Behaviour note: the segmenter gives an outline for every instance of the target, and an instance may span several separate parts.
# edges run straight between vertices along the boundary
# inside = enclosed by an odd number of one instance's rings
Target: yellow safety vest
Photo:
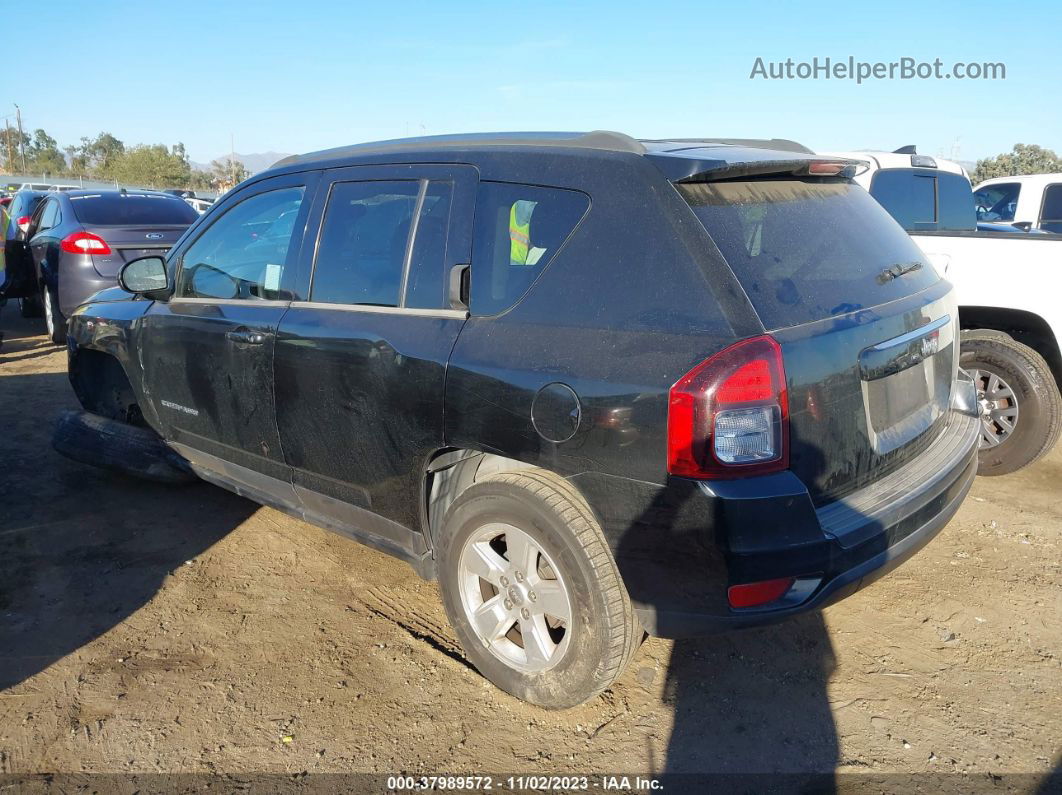
[[[526,265],[530,246],[530,217],[524,225],[517,222],[517,202],[511,206],[509,224],[510,246],[510,265]]]

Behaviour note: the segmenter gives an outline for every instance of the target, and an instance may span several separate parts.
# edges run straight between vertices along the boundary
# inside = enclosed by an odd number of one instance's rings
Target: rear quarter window
[[[743,287],[767,330],[811,322],[886,303],[925,289],[940,280],[929,262],[910,238],[863,188],[848,181],[783,178],[709,183],[681,184],[676,186],[696,214]],[[906,274],[892,277],[897,266]]]
[[[505,311],[520,299],[575,229],[591,204],[589,196],[577,191],[509,183],[481,182],[476,202],[471,275],[470,306],[473,315],[493,315]]]
[[[912,231],[931,229],[936,223],[935,177],[930,174],[920,174],[906,170],[884,170],[876,173],[871,184],[870,193],[904,229]]]
[[[70,201],[78,221],[86,226],[105,225],[170,225],[191,224],[199,216],[184,200],[165,194],[110,194],[71,196]]]

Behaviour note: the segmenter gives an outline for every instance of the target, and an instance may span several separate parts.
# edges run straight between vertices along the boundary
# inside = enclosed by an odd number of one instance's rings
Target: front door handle
[[[263,344],[270,335],[267,333],[243,328],[229,331],[225,335],[227,339],[238,344],[259,345]]]

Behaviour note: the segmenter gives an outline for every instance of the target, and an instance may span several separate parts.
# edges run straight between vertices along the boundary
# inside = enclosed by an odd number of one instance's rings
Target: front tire
[[[43,309],[48,336],[53,343],[59,345],[65,344],[67,336],[67,320],[61,311],[57,297],[48,285],[43,288],[42,297]]]
[[[975,382],[982,408],[978,474],[989,476],[1009,474],[1032,464],[1052,448],[1062,432],[1062,397],[1049,366],[1038,352],[1003,333],[990,330],[977,330],[962,333],[960,366],[969,372]]]
[[[516,697],[549,709],[569,708],[595,697],[621,674],[644,636],[600,527],[588,505],[571,484],[555,474],[537,469],[494,475],[471,486],[451,505],[438,540],[440,585],[447,614],[469,660],[488,680]]]

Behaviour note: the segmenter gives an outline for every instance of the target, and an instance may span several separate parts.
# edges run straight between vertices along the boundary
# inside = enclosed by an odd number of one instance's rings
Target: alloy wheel
[[[50,292],[49,288],[45,287],[43,294],[43,304],[46,326],[49,336],[54,338],[55,327],[55,323]]]
[[[1014,431],[1018,422],[1019,410],[1018,402],[1014,391],[1008,383],[996,373],[975,369],[969,372],[974,381],[981,410],[981,433],[979,443],[979,449],[995,447],[1007,440]]]
[[[539,673],[554,667],[564,656],[569,645],[573,611],[568,588],[557,564],[529,534],[507,523],[491,523],[481,528],[467,540],[459,556],[460,597],[466,617],[478,639],[489,651],[509,666],[524,672]]]

